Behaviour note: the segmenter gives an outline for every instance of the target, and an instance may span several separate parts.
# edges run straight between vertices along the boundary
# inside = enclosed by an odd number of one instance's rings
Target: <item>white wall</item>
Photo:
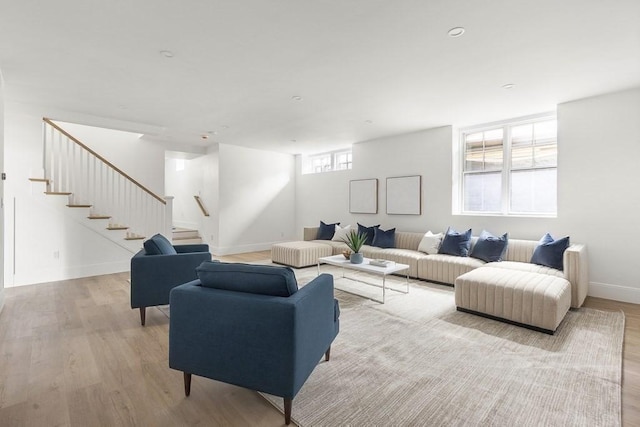
[[[640,205],[639,178],[640,160],[640,89],[561,104],[558,108],[559,130],[559,149],[558,218],[541,218],[466,216],[452,214],[452,143],[457,131],[450,127],[439,128],[360,143],[353,145],[353,171],[300,175],[300,161],[297,168],[297,235],[301,238],[301,227],[316,224],[321,220],[355,225],[356,220],[365,225],[381,224],[384,229],[394,227],[403,231],[444,231],[449,225],[460,230],[471,228],[478,235],[484,228],[496,234],[509,231],[511,238],[538,239],[547,231],[556,236],[570,235],[573,241],[586,243],[589,249],[591,286],[590,295],[640,303],[640,284],[629,242],[635,243],[640,236],[634,225]],[[404,175],[421,174],[423,178],[423,214],[419,216],[385,215],[385,178]],[[348,213],[348,193],[349,179],[379,178],[379,213],[375,215],[353,215]]]
[[[205,155],[185,161],[185,170],[175,172],[175,159],[167,159],[166,180],[167,192],[174,197],[174,224],[178,226],[193,227],[198,229],[204,242],[209,244],[212,252],[217,255],[264,250],[268,250],[274,242],[293,240],[296,234],[295,219],[295,161],[293,156],[289,155],[222,144],[214,144]],[[192,197],[198,193],[209,213],[209,217],[203,216]]]
[[[349,171],[342,171],[298,176],[297,207],[297,221],[299,238],[303,226],[316,226],[320,220],[332,222],[341,221],[343,225],[360,223],[366,225],[380,224],[383,229],[394,228],[404,231],[425,231],[430,228],[434,230],[445,228],[449,225],[464,227],[467,221],[461,221],[451,216],[451,149],[452,127],[444,127],[353,144],[353,169]],[[422,215],[386,215],[386,177],[422,175]],[[353,179],[378,179],[378,214],[349,214],[349,181]],[[300,170],[298,158],[298,174]]]
[[[73,219],[59,213],[53,200],[42,200],[43,184],[31,184],[27,178],[42,176],[42,117],[65,117],[66,112],[38,106],[10,103],[5,104],[5,148],[7,180],[5,184],[5,238],[4,277],[7,286],[59,280],[128,270],[131,253],[114,243],[104,239]],[[105,138],[103,146],[83,134],[80,139],[101,154],[108,152],[107,159],[124,170],[142,184],[164,195],[164,148],[157,148],[146,142],[119,137],[115,141]]]
[[[206,155],[194,160],[198,162],[197,166],[202,169],[203,176],[202,180],[203,184],[202,188],[200,192],[202,201],[209,212],[211,216],[202,218],[201,228],[198,228],[204,241],[210,245],[212,252],[218,253],[216,248],[219,246],[220,232],[220,215],[219,211],[220,203],[220,183],[219,168],[220,160],[219,145],[217,144],[209,148]]]
[[[637,251],[634,246],[640,241],[640,230],[637,226],[640,209],[640,88],[632,90],[561,104],[558,108],[559,130],[559,181],[563,183],[559,197],[559,210],[563,213],[559,219],[564,229],[578,241],[588,242],[591,271],[591,295],[640,303],[640,275],[637,268]]]
[[[138,134],[65,122],[55,121],[61,127],[127,174],[159,196],[164,197],[165,175],[164,167],[157,167],[163,165],[165,160],[165,148],[156,143],[139,138]]]
[[[4,181],[0,181],[0,250],[0,313],[4,306],[5,291],[4,290],[4,260],[5,256],[4,247],[4,228],[5,206],[4,185]],[[2,73],[0,69],[0,172],[4,172],[4,82]]]
[[[165,193],[170,196],[174,196],[173,205],[173,226],[194,229],[199,229],[201,221],[203,215],[196,202],[194,195],[200,195],[203,187],[203,163],[200,158],[192,159],[185,159],[167,158],[165,161]],[[184,169],[179,171],[175,169],[178,161],[184,162]]]
[[[215,253],[221,254],[253,251],[269,249],[274,242],[292,240],[296,234],[295,225],[295,164],[294,157],[289,155],[229,145],[219,144],[219,237]]]
[[[218,247],[219,231],[219,215],[218,210],[219,188],[219,145],[215,143],[205,154],[192,159],[185,159],[185,169],[181,171],[176,171],[176,158],[167,158],[165,175],[166,183],[166,193],[174,197],[174,209],[173,222],[175,226],[195,229],[199,230],[202,240],[213,247]],[[193,196],[198,194],[210,216],[205,217],[199,208]]]

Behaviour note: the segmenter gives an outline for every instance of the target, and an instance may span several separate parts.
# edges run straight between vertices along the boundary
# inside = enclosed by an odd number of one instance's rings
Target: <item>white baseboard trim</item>
[[[0,314],[2,311],[4,306],[4,302],[5,292],[4,288],[0,288]]]
[[[590,282],[588,292],[588,296],[612,300],[637,304],[640,304],[640,289],[617,285],[594,282]]]
[[[233,246],[227,247],[211,247],[211,252],[215,255],[221,256],[251,252],[263,251],[270,250],[272,245],[279,242],[270,242],[266,243],[260,243],[244,245]]]
[[[81,278],[109,274],[124,272],[130,270],[130,260],[124,260],[105,263],[78,266],[59,269],[50,268],[37,271],[31,271],[27,274],[20,275],[16,274],[14,278],[14,282],[12,286],[19,286]]]

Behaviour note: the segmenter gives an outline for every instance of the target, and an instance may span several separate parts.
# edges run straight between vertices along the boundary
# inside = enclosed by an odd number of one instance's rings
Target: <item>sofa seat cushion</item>
[[[288,297],[295,293],[298,289],[297,281],[293,270],[288,267],[234,263],[210,262],[204,261],[196,270],[202,286],[217,289],[273,296]]]
[[[361,251],[365,257],[375,259],[383,259],[403,264],[410,265],[409,272],[410,277],[418,277],[418,260],[426,256],[425,254],[415,251],[406,249],[390,248],[384,249],[365,245]],[[405,274],[404,270],[401,274]]]
[[[569,309],[571,301],[571,285],[566,279],[546,274],[492,267],[484,267],[472,271],[458,277],[455,281],[455,301],[458,309],[509,321],[543,330],[551,333],[555,331]]]
[[[500,262],[495,262],[487,263],[484,267],[498,268],[536,273],[549,275],[557,277],[564,278],[565,277],[563,272],[559,270],[552,268],[535,264],[521,262],[505,261]]]
[[[273,262],[299,268],[316,265],[318,258],[333,255],[333,250],[332,246],[326,243],[327,241],[296,241],[292,242],[283,242],[272,245],[271,252],[271,257]]]
[[[337,241],[325,240],[314,240],[311,242],[327,245],[331,247],[332,251],[331,255],[336,255],[340,254],[344,251],[346,250],[350,250],[346,244],[347,243]]]
[[[425,280],[449,284],[454,284],[455,279],[459,276],[472,270],[481,267],[486,264],[484,261],[474,258],[440,254],[426,255],[418,260],[418,277]]]

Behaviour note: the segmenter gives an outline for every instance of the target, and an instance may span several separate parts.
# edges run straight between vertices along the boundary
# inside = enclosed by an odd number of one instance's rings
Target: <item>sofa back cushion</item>
[[[283,297],[289,297],[299,289],[293,270],[288,267],[243,264],[237,263],[226,263],[214,261],[204,261],[196,270],[201,286],[225,290]]]
[[[533,253],[535,249],[538,245],[538,241],[531,240],[509,239],[509,243],[505,254],[502,259],[505,261],[509,261],[529,263],[532,257]]]
[[[403,249],[413,250],[417,251],[421,241],[424,236],[424,233],[396,231],[395,236],[395,240],[396,248]]]
[[[178,254],[170,241],[160,234],[156,234],[149,239],[144,242],[143,244],[146,254],[151,255],[173,255]]]

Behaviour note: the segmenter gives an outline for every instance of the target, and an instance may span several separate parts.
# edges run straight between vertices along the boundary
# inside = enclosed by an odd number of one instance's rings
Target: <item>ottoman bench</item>
[[[488,267],[480,267],[458,277],[455,281],[455,301],[458,310],[475,314],[494,319],[503,321],[547,333],[553,334],[568,311],[571,303],[571,285],[565,278],[539,273]]]
[[[333,249],[330,245],[307,241],[296,241],[273,244],[271,250],[271,258],[274,263],[282,264],[298,268],[316,265],[318,258],[332,255]]]

